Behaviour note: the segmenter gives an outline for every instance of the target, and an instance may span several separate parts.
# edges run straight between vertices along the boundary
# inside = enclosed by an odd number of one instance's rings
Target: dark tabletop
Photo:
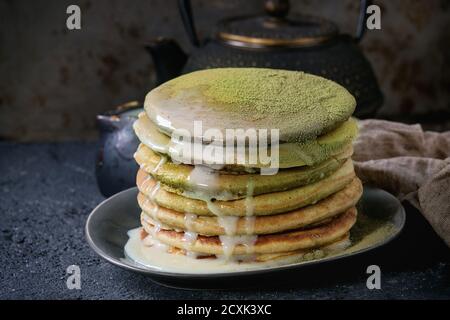
[[[406,204],[407,218],[405,229],[401,236],[375,253],[365,255],[363,260],[348,261],[348,267],[334,274],[312,276],[307,280],[293,277],[286,283],[266,288],[263,282],[250,289],[204,290],[191,291],[168,288],[155,283],[145,276],[120,269],[99,258],[89,247],[84,237],[84,227],[88,214],[104,198],[97,189],[94,165],[96,143],[19,144],[0,142],[0,299],[43,299],[47,298],[60,299],[169,299],[173,298],[204,299],[321,299],[366,298],[370,299],[387,298],[450,298],[450,251],[436,235],[418,211]],[[366,286],[366,269],[371,263],[381,267],[381,290],[369,290]],[[75,264],[81,268],[81,290],[68,290],[66,284],[66,267]]]

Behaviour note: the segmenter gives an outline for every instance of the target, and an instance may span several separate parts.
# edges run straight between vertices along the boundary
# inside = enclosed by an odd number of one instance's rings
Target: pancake
[[[219,200],[232,200],[244,198],[248,195],[256,195],[287,190],[313,183],[329,176],[343,165],[347,159],[340,158],[340,155],[331,158],[315,166],[309,166],[280,170],[276,175],[242,174],[228,174],[216,171],[204,166],[194,166],[182,164],[175,164],[165,157],[154,152],[149,148],[141,143],[135,155],[135,159],[143,170],[152,175],[155,179],[159,181],[166,190],[180,194],[190,198],[206,200],[214,199]]]
[[[190,231],[204,235],[231,235],[266,234],[277,233],[289,230],[298,229],[319,222],[337,215],[356,205],[362,193],[362,185],[358,178],[356,178],[342,190],[335,193],[313,205],[308,206],[286,213],[255,217],[243,217],[223,216],[219,217],[197,216],[190,214],[186,214],[162,207],[153,204],[147,197],[140,193],[138,197],[138,202],[145,215],[157,220],[169,228]]]
[[[352,141],[356,136],[358,129],[355,119],[349,119],[334,130],[315,139],[301,143],[283,143],[279,145],[279,168],[288,168],[301,166],[318,164],[333,156],[342,153],[351,148]],[[176,143],[168,136],[158,130],[157,126],[151,121],[146,114],[142,112],[134,123],[133,127],[139,139],[142,143],[156,152],[167,155],[172,158],[183,159],[181,162],[186,164],[203,163],[213,162],[214,159],[203,159],[204,153],[193,153],[189,159],[183,158],[179,151],[185,148],[175,148]],[[227,163],[223,162],[227,166],[227,170],[235,170],[238,168],[260,168],[267,167],[270,165],[259,162],[259,156],[256,163],[249,164],[249,156],[244,157],[246,162],[237,166],[238,162],[236,156],[232,159],[223,159],[226,160],[233,160]],[[191,150],[195,150],[190,142],[177,142],[180,144],[186,143],[190,145]],[[225,156],[225,147],[221,153]],[[248,148],[246,148],[246,154],[248,154]]]
[[[219,68],[198,71],[183,75],[167,82],[149,92],[145,99],[144,107],[148,116],[166,134],[171,135],[174,130],[185,129],[192,133],[194,121],[202,121],[203,130],[218,129],[225,138],[225,130],[243,128],[268,129],[274,128],[279,129],[280,142],[302,142],[315,139],[319,136],[331,131],[348,119],[354,111],[356,104],[354,97],[343,87],[336,83],[321,77],[301,72],[260,68]]]
[[[311,249],[305,249],[288,252],[284,252],[267,254],[259,254],[255,255],[254,261],[258,263],[277,262],[285,264],[311,260],[323,258],[332,253],[343,250],[351,245],[350,237],[350,233],[348,231],[345,235],[330,244],[323,246],[319,248]]]
[[[196,235],[195,237],[186,232],[181,232],[173,230],[167,230],[154,226],[145,219],[141,219],[141,223],[145,230],[154,238],[167,245],[203,254],[225,255],[226,256],[250,254],[252,253],[261,254],[285,252],[298,250],[315,248],[330,244],[345,235],[350,229],[356,221],[357,212],[355,207],[349,209],[345,212],[337,216],[328,223],[309,229],[291,231],[273,234],[256,236],[210,236]]]
[[[303,249],[287,252],[259,254],[249,254],[230,257],[237,262],[254,262],[258,263],[277,262],[290,263],[322,258],[329,254],[346,249],[351,245],[350,234],[348,231],[345,235],[330,244],[314,249]],[[200,254],[192,256],[190,251],[171,246],[163,245],[161,251],[169,254],[186,256],[187,255],[197,260],[208,261],[220,258],[215,255],[202,255]],[[143,247],[152,247],[159,244],[143,229],[141,228],[140,237]]]
[[[245,199],[241,199],[230,201],[224,201],[218,200],[213,202],[187,198],[175,193],[168,192],[163,188],[158,188],[156,180],[143,170],[139,170],[137,176],[137,185],[141,193],[148,197],[159,206],[179,212],[188,212],[196,215],[205,216],[227,215],[230,216],[247,216],[250,214],[254,216],[260,216],[276,214],[291,211],[316,202],[342,189],[354,179],[355,175],[352,161],[346,161],[339,169],[328,177],[311,184],[290,190],[265,194],[257,195],[251,198],[251,203]]]

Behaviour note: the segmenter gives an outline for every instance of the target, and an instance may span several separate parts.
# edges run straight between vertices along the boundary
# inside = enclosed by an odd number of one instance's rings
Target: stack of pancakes
[[[248,262],[295,261],[322,257],[330,251],[341,250],[350,245],[349,232],[357,217],[356,205],[362,193],[361,181],[355,176],[352,161],[352,141],[357,133],[357,124],[351,117],[355,107],[355,100],[344,88],[333,82],[317,76],[292,71],[250,68],[227,68],[198,71],[171,80],[151,91],[145,99],[145,109],[133,126],[141,143],[134,157],[140,166],[137,178],[138,202],[142,210],[141,218],[142,228],[141,236],[143,245],[157,247],[170,254],[185,255],[194,259],[209,258]],[[191,145],[217,143],[214,138],[202,136],[207,129],[214,129],[224,137],[227,129],[278,129],[279,135],[277,174],[262,174],[269,165],[260,161],[251,162],[247,159],[238,163],[235,156],[224,159],[223,163],[212,165],[198,162],[204,154],[200,152],[181,156],[172,135],[182,129],[192,133],[192,139],[181,143]],[[203,131],[199,133],[193,124],[201,120]]]

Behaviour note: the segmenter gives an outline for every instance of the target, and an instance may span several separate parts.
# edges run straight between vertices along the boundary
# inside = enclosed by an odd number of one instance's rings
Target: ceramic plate
[[[349,269],[348,261],[355,257],[389,243],[401,232],[405,222],[405,212],[399,201],[389,193],[380,189],[365,186],[363,195],[358,206],[358,221],[351,232],[353,250],[320,259],[261,269],[228,273],[191,274],[169,272],[151,269],[134,263],[126,258],[124,254],[124,246],[128,239],[128,230],[138,227],[140,223],[140,211],[136,199],[138,191],[136,187],[121,192],[107,199],[98,205],[90,214],[86,223],[86,235],[88,243],[97,254],[111,263],[128,270],[148,275],[153,280],[164,285],[187,288],[212,288],[258,286],[265,285],[275,285],[276,283],[289,282],[292,278],[299,279],[302,275],[307,278],[316,277],[332,272],[337,275],[340,271]],[[374,236],[382,227],[384,231],[381,236]],[[346,260],[345,265],[340,262]]]

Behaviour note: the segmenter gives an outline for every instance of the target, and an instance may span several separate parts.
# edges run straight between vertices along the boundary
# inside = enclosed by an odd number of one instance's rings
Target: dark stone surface
[[[84,224],[89,213],[103,198],[97,190],[94,172],[95,143],[29,144],[17,144],[1,142],[0,150],[0,299],[43,299],[47,298],[62,299],[168,299],[173,298],[206,299],[210,298],[225,299],[331,299],[354,298],[372,299],[387,298],[450,298],[450,251],[436,235],[419,213],[407,205],[407,226],[401,237],[375,254],[366,255],[363,261],[350,262],[348,268],[327,276],[320,275],[307,281],[296,278],[289,279],[289,287],[262,288],[263,284],[255,284],[256,288],[243,290],[204,290],[190,291],[167,288],[154,283],[147,277],[122,270],[100,259],[88,246],[84,237]],[[367,276],[365,270],[369,264],[378,264],[382,271],[382,290],[368,290],[365,285]],[[73,264],[79,265],[81,269],[82,290],[69,290],[66,286],[66,267]]]

